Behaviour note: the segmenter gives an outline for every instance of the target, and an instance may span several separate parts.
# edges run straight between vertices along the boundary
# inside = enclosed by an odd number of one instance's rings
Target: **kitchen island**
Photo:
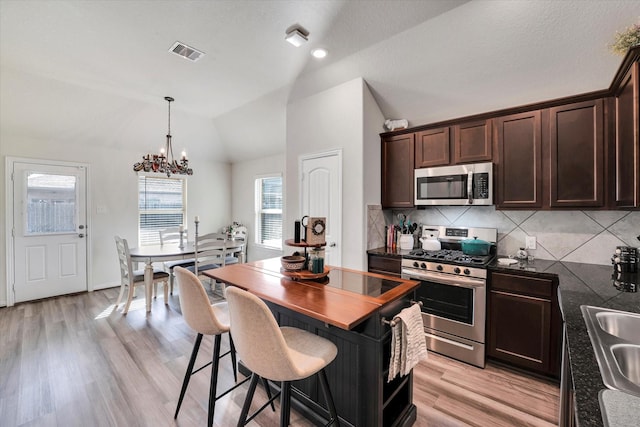
[[[390,353],[391,330],[384,320],[390,320],[411,303],[418,282],[380,274],[368,273],[344,268],[326,267],[327,277],[316,280],[294,280],[282,272],[279,257],[245,264],[237,264],[203,272],[208,277],[249,291],[265,301],[281,326],[291,326],[301,328],[331,340],[338,348],[338,356],[327,368],[327,375],[342,426],[411,426],[416,418],[416,408],[412,401],[413,374],[387,382]],[[317,425],[323,424],[328,414],[318,385],[314,377],[292,383],[292,405]]]

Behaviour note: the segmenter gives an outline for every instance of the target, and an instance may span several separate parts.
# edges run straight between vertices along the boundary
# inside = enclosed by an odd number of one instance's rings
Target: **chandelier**
[[[168,131],[166,137],[166,142],[165,147],[161,149],[159,154],[147,154],[143,156],[143,162],[136,162],[132,167],[135,172],[145,171],[143,172],[151,172],[166,173],[168,177],[172,174],[193,175],[193,170],[188,165],[188,160],[184,151],[181,153],[181,157],[179,161],[174,159],[171,141],[170,120],[170,105],[175,99],[168,96],[164,98],[168,103]]]

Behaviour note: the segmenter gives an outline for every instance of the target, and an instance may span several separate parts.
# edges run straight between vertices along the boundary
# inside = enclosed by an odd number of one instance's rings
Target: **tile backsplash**
[[[367,210],[368,216],[368,249],[384,247],[384,228],[386,224],[398,223],[397,214],[402,213],[412,222],[431,225],[488,227],[498,229],[498,254],[505,255],[514,254],[521,247],[525,247],[525,236],[536,236],[537,248],[528,250],[535,258],[605,265],[611,265],[611,258],[616,246],[640,246],[640,242],[636,238],[640,233],[640,211],[510,211],[496,210],[495,206],[471,207],[442,206],[423,209],[401,210],[382,209],[380,205],[369,205]]]

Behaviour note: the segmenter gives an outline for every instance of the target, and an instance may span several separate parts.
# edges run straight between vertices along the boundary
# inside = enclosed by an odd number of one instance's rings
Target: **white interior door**
[[[45,164],[13,162],[13,267],[14,277],[13,288],[15,303],[87,290],[86,185],[86,168],[82,166],[64,166]]]
[[[300,163],[301,179],[301,216],[307,215],[313,217],[326,217],[326,224],[325,239],[327,243],[325,250],[325,265],[341,266],[342,262],[341,245],[342,211],[341,207],[342,195],[342,158],[340,150],[330,152],[301,157]]]

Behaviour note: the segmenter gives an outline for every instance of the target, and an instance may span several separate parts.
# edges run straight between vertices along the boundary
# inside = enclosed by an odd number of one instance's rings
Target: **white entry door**
[[[325,239],[327,243],[325,250],[325,264],[335,266],[341,266],[342,262],[341,245],[341,239],[342,211],[341,207],[342,195],[342,160],[341,151],[332,151],[327,153],[323,153],[306,156],[301,156],[300,162],[301,180],[301,215],[307,215],[311,217],[326,217],[326,224]]]
[[[13,267],[14,279],[13,286],[15,302],[20,302],[83,291],[87,289],[86,186],[86,168],[82,166],[66,166],[20,162],[13,162]]]

